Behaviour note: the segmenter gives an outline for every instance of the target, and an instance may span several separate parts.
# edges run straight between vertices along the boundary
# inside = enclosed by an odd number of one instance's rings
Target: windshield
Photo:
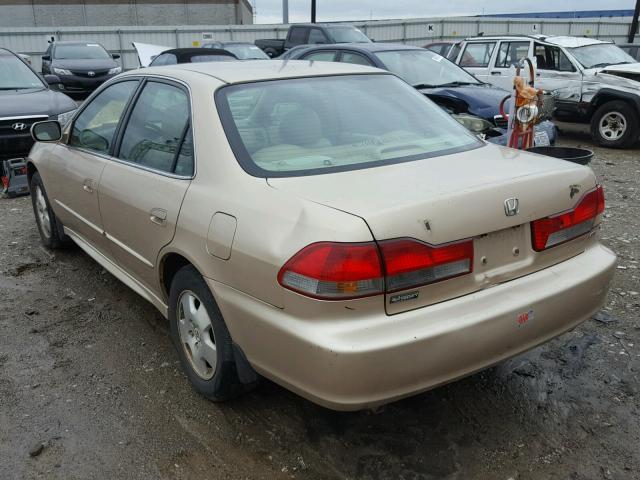
[[[97,44],[72,44],[68,45],[56,45],[54,52],[54,58],[62,60],[63,59],[110,59],[111,57],[101,45]]]
[[[348,26],[350,27],[343,26],[341,27],[328,27],[325,29],[329,32],[335,43],[370,43],[371,41],[367,36],[358,29],[354,27]]]
[[[258,47],[254,45],[237,45],[229,44],[222,47],[226,50],[234,54],[237,58],[241,60],[252,59],[269,59],[268,55],[267,55]]]
[[[636,63],[636,60],[617,46],[613,44],[596,44],[592,45],[584,46],[569,49],[575,58],[581,63],[584,68],[589,68],[604,67],[610,65],[626,63]]]
[[[381,51],[375,53],[385,65],[388,70],[399,76],[411,85],[418,87],[433,87],[450,84],[481,84],[474,77],[458,66],[436,53],[428,50],[415,50]]]
[[[467,150],[480,146],[481,142],[443,110],[394,75],[352,75],[281,80],[234,85],[221,88],[215,96],[224,128],[236,157],[247,172],[255,176],[270,177],[295,176],[358,169],[406,161],[420,160],[430,157]]]
[[[0,90],[40,89],[44,89],[44,85],[37,75],[19,59],[12,55],[0,55]]]

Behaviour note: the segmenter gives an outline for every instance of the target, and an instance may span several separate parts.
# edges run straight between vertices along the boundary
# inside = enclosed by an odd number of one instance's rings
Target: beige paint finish
[[[193,180],[177,179],[110,159],[99,185],[100,213],[110,251],[103,256],[94,241],[74,237],[93,257],[167,315],[167,286],[162,284],[162,268],[169,255],[180,255],[196,267],[210,286],[234,341],[258,372],[312,400],[332,408],[350,410],[374,406],[440,385],[524,351],[577,325],[601,306],[614,270],[615,256],[601,245],[595,232],[537,254],[531,247],[529,221],[569,209],[597,183],[590,168],[488,145],[469,152],[362,170],[306,177],[271,179],[252,177],[242,170],[229,145],[213,101],[214,91],[228,82],[321,75],[376,73],[376,69],[335,63],[273,62],[233,62],[154,68],[123,74],[161,76],[187,84],[191,93],[196,170]],[[470,237],[474,243],[474,273],[419,288],[419,299],[393,304],[383,295],[344,301],[320,301],[286,290],[276,282],[279,269],[299,250],[318,241],[362,242],[410,236],[435,245]],[[30,159],[39,170],[70,168],[53,160],[61,146],[37,144]],[[80,193],[67,195],[54,187],[51,200],[64,198],[77,210],[85,198]],[[520,215],[505,217],[503,200],[515,196],[520,199]],[[168,211],[165,227],[151,222],[151,210],[158,208]],[[530,323],[518,324],[520,314],[533,311]],[[64,220],[71,218],[54,201],[54,211]],[[580,185],[580,196],[571,198],[569,185]],[[53,176],[42,175],[47,187]]]

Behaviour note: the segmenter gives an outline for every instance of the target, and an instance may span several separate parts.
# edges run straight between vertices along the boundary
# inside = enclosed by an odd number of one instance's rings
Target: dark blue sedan
[[[488,141],[502,145],[507,145],[506,127],[508,122],[499,114],[499,104],[510,92],[481,82],[463,69],[435,52],[418,47],[395,44],[375,43],[356,44],[312,45],[297,48],[288,58],[302,60],[344,62],[372,66],[390,71],[403,79],[450,113],[467,128]],[[544,121],[535,127],[535,141],[537,145],[547,145],[555,143],[556,135],[555,125],[549,121]]]

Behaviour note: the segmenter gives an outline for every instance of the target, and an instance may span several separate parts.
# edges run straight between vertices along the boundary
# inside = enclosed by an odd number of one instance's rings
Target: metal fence
[[[259,38],[285,38],[288,25],[271,25],[148,27],[62,27],[54,29],[45,27],[31,28],[0,28],[0,46],[21,53],[31,55],[34,68],[40,70],[40,57],[46,49],[48,39],[90,41],[100,43],[112,53],[120,53],[125,69],[137,68],[138,62],[131,42],[140,42],[175,47],[197,46],[209,40],[231,40],[252,42]],[[521,19],[474,17],[451,17],[385,21],[350,22],[357,26],[372,39],[379,42],[394,42],[415,45],[422,45],[440,40],[453,40],[481,34],[535,34],[584,36],[614,41],[618,43],[626,42],[631,21],[630,17],[599,19]]]

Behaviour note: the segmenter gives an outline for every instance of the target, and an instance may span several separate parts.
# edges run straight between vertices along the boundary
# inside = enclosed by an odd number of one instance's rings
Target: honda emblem
[[[27,129],[27,125],[24,123],[18,123],[20,122],[12,124],[12,129],[16,131],[23,131]]]
[[[512,197],[513,198],[509,198],[504,201],[504,207],[505,215],[508,216],[514,216],[518,214],[519,212],[519,202],[518,198]]]

